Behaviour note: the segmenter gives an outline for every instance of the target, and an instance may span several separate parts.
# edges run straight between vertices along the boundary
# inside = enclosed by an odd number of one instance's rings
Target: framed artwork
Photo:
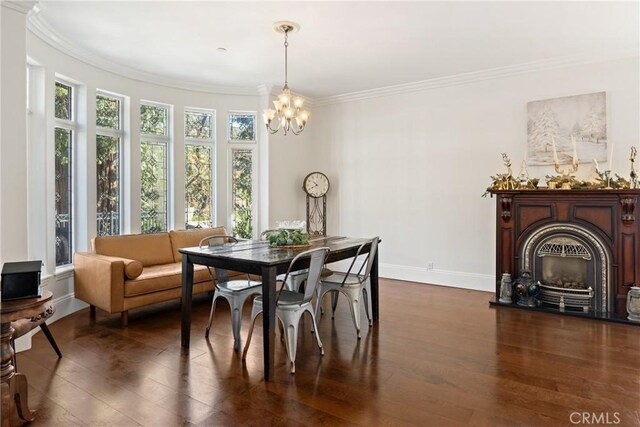
[[[608,149],[606,115],[606,92],[594,93],[535,101],[527,103],[527,164],[532,165],[553,165],[555,157],[559,164],[572,164],[576,160],[580,163],[589,163],[594,161],[606,161]]]

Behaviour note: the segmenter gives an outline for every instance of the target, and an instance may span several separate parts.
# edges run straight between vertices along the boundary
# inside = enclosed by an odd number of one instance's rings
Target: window
[[[185,139],[185,228],[191,228],[212,227],[215,222],[214,211],[213,176],[214,178],[213,159],[214,146],[213,111],[191,109],[185,111],[184,119]]]
[[[255,128],[256,117],[255,113],[229,112],[228,129],[228,137],[230,142],[255,142],[256,129]]]
[[[120,235],[121,227],[121,150],[123,137],[122,120],[123,99],[119,97],[100,93],[96,96],[96,161],[97,183],[97,235]]]
[[[143,233],[149,233],[167,231],[168,217],[168,157],[169,135],[169,106],[157,104],[143,103],[140,110],[141,118],[141,229]]]
[[[231,199],[233,235],[243,238],[252,238],[253,234],[253,178],[254,162],[253,149],[231,148],[231,187],[232,201]]]
[[[76,126],[74,119],[74,95],[72,86],[59,82],[55,82],[55,128],[54,132],[55,154],[55,232],[56,266],[71,264],[73,249],[73,218],[72,201],[73,197],[72,174],[73,150]]]

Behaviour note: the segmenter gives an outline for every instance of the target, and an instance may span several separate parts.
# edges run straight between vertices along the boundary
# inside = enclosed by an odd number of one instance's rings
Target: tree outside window
[[[184,119],[185,124],[185,228],[195,228],[210,227],[214,226],[213,179],[214,174],[213,163],[214,137],[213,124],[214,113],[210,110],[199,110],[194,109],[185,111]]]
[[[141,229],[143,233],[150,233],[167,231],[168,191],[168,153],[169,135],[168,129],[169,123],[169,107],[141,104],[141,223]]]

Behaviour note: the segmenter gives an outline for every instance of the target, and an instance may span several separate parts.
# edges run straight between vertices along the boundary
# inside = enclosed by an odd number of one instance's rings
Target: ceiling
[[[31,24],[38,23],[48,37],[63,42],[76,56],[99,59],[99,66],[125,74],[148,73],[167,79],[207,86],[257,89],[259,85],[281,87],[284,81],[283,36],[273,31],[272,24],[280,19],[299,23],[301,30],[289,36],[289,84],[293,91],[315,99],[407,83],[550,60],[586,56],[598,59],[636,55],[639,51],[639,2],[516,2],[363,2],[210,2],[168,1],[160,2],[40,1],[30,18]],[[227,48],[226,52],[218,52],[219,47]]]

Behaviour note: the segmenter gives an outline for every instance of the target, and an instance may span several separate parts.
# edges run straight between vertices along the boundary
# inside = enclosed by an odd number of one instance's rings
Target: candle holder
[[[635,162],[637,155],[637,148],[632,146],[631,149],[630,159],[629,159],[631,163],[630,180],[630,188],[632,189],[636,189],[640,188],[640,183],[638,174],[635,169]]]
[[[604,174],[605,182],[606,184],[605,189],[612,189],[611,184],[611,170],[606,170],[602,173]]]

